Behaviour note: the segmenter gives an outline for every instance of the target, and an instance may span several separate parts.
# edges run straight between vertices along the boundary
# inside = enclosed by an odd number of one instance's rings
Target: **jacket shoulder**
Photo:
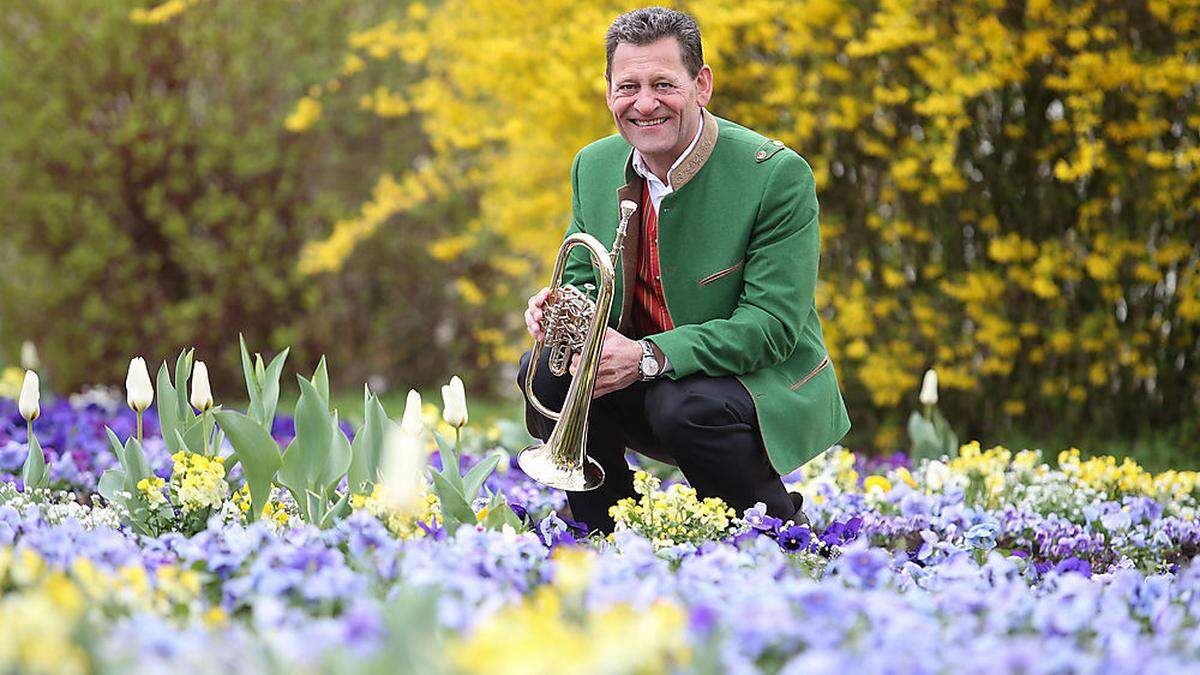
[[[789,164],[799,164],[811,174],[811,169],[806,161],[796,152],[777,139],[772,139],[739,124],[722,118],[717,118],[719,131],[718,146],[724,144],[736,162],[759,166],[768,171],[775,168],[775,164],[782,162]]]
[[[589,165],[615,163],[623,166],[627,159],[632,148],[626,140],[618,134],[614,134],[592,142],[578,151],[575,158],[577,164],[585,163]]]

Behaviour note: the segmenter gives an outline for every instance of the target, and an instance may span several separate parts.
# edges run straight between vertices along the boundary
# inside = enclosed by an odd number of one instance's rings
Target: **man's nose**
[[[652,91],[643,91],[638,94],[634,104],[634,109],[640,114],[647,115],[656,111],[659,105],[657,97]]]

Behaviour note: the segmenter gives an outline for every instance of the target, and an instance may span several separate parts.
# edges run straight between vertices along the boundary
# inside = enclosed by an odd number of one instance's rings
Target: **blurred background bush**
[[[323,352],[344,387],[365,381],[426,388],[458,372],[477,393],[513,397],[512,364],[526,344],[520,314],[526,295],[543,284],[569,212],[568,167],[575,150],[613,130],[603,99],[603,29],[629,2],[499,3],[481,0],[428,3],[175,0],[166,3],[48,0],[0,9],[0,267],[0,348],[11,357],[23,339],[35,340],[63,392],[90,382],[119,381],[129,354],[160,359],[194,343],[232,393],[237,390],[236,332],[260,350],[294,345],[292,366],[307,371]],[[1186,0],[1108,2],[1049,0],[970,2],[787,0],[675,2],[698,18],[717,85],[711,111],[784,141],[811,162],[819,183],[823,253],[818,304],[855,426],[847,443],[882,450],[905,446],[904,424],[926,367],[939,369],[941,406],[963,437],[1055,447],[1094,442],[1113,452],[1148,442],[1192,454],[1199,450],[1200,360],[1200,8]]]

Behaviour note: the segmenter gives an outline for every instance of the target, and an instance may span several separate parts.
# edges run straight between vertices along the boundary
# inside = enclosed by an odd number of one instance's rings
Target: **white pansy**
[[[444,404],[443,411],[443,418],[447,423],[456,428],[460,428],[467,423],[468,415],[465,397],[465,390],[462,380],[457,376],[452,376],[449,385],[442,386],[442,395]]]
[[[19,398],[19,411],[23,418],[31,422],[40,416],[40,407],[39,403],[40,395],[38,374],[31,370],[27,370],[24,379],[23,384]]]
[[[950,476],[949,468],[939,460],[934,460],[927,463],[925,472],[924,481],[925,485],[933,491],[940,491],[945,485]]]
[[[213,405],[213,399],[206,364],[202,361],[196,361],[192,375],[192,385],[190,401],[191,405],[198,410],[203,411],[210,409]]]
[[[152,384],[144,358],[136,357],[130,361],[126,382],[127,402],[130,408],[140,413],[145,411],[153,402],[154,393]]]
[[[936,405],[938,401],[938,380],[936,371],[931,368],[926,371],[919,396],[920,404],[928,406]]]

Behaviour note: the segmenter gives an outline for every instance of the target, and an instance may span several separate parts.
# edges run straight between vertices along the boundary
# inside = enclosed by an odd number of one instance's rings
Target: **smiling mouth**
[[[668,118],[664,117],[649,120],[633,119],[630,120],[633,125],[640,127],[651,127],[660,125],[665,123]]]

